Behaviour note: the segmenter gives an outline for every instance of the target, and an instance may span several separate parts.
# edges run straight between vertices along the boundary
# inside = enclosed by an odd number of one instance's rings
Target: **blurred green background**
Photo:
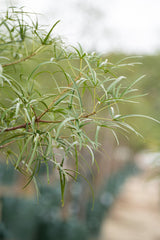
[[[149,56],[145,55],[137,59],[141,64],[135,66],[121,68],[121,74],[127,77],[129,81],[134,80],[143,75],[146,76],[138,83],[137,87],[141,93],[146,95],[139,99],[139,104],[130,104],[126,110],[127,105],[125,105],[124,112],[129,112],[142,114],[151,116],[159,120],[160,118],[160,73],[159,68],[160,60],[160,56],[158,53],[157,55]],[[131,121],[134,126],[141,132],[144,137],[144,140],[136,137],[131,136],[131,146],[138,150],[144,149],[148,149],[158,151],[159,147],[159,138],[160,130],[159,125],[154,123],[151,121],[144,119],[132,119]],[[115,53],[108,56],[109,60],[115,63],[120,60],[126,57],[128,57],[123,54],[117,54]]]

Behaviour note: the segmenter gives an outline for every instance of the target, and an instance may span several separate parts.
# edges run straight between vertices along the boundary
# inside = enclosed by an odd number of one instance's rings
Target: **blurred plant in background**
[[[104,217],[109,214],[111,208],[115,202],[117,196],[120,191],[123,184],[127,178],[139,172],[138,168],[136,167],[134,163],[130,162],[123,167],[116,173],[114,173],[96,193],[95,200],[94,210],[91,211],[92,201],[89,197],[84,203],[84,207],[83,211],[86,214],[82,215],[80,206],[81,204],[81,195],[84,194],[84,183],[79,179],[74,183],[70,189],[71,198],[68,205],[69,213],[66,219],[63,217],[63,213],[60,207],[60,190],[59,185],[54,185],[54,187],[44,185],[40,187],[41,196],[38,204],[31,198],[18,198],[16,194],[9,192],[5,197],[1,197],[0,203],[2,210],[1,214],[0,233],[1,239],[14,239],[19,240],[23,238],[25,240],[39,240],[43,239],[50,240],[56,238],[60,240],[79,239],[85,239],[87,240],[91,238],[97,239],[99,234]],[[6,165],[2,165],[4,169],[0,169],[0,174],[3,170],[3,174],[9,175],[9,172],[13,174],[14,169],[7,170]],[[1,176],[1,188],[5,186],[7,187],[6,183],[5,178]],[[16,178],[15,181],[10,182],[11,186],[11,188],[8,182],[8,188],[11,189],[16,182]]]

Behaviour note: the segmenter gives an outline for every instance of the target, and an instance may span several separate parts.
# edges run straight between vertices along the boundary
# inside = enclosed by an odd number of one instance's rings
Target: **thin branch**
[[[40,120],[42,119],[38,120],[37,118],[36,122],[41,123],[61,123],[63,121],[59,120],[55,121],[45,120]]]
[[[17,130],[22,128],[26,128],[26,127],[31,125],[31,122],[27,123],[13,127],[4,129],[3,131],[6,132]],[[53,121],[47,120],[42,120],[37,118],[35,121],[37,123],[56,123],[54,124],[59,123],[63,122],[62,121],[62,120]],[[80,116],[79,115],[79,119],[85,118],[89,118],[91,116],[96,114],[95,110],[93,113],[92,111],[92,113]],[[72,120],[70,121],[72,121],[76,120],[74,119]],[[1,129],[0,132],[2,132]]]
[[[1,67],[5,67],[17,64],[25,61],[33,57],[39,52],[42,47],[43,46],[40,47],[34,52],[30,55],[26,57],[21,59],[14,62],[9,63],[1,65],[3,66]]]
[[[5,132],[11,131],[23,128],[25,128],[30,125],[31,125],[30,121],[29,123],[27,123],[13,127],[4,129],[5,130],[0,131],[0,132],[4,131]]]
[[[98,112],[94,111],[92,113],[85,115],[80,116],[80,118],[87,118],[91,116],[96,114]]]
[[[10,142],[0,146],[0,149],[4,148],[11,144],[15,142],[17,140],[14,140]]]
[[[65,93],[70,90],[70,88],[73,84],[73,82],[71,82],[68,86],[68,87],[63,90],[49,105],[47,109],[45,109],[45,111],[38,116],[37,119],[38,120],[40,120],[51,108],[54,103]],[[75,82],[80,78],[82,74],[80,73],[74,80]]]

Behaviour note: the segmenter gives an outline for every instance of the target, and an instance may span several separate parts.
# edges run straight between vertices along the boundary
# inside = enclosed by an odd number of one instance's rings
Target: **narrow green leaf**
[[[119,145],[119,140],[115,131],[113,129],[111,130],[116,140],[118,147]]]
[[[145,76],[146,75],[144,75],[140,77],[134,81],[126,88],[125,89],[122,93],[121,92],[120,98],[126,94],[127,94],[129,89],[130,89],[137,83],[142,80]]]
[[[34,139],[34,146],[32,152],[32,154],[27,167],[28,169],[29,170],[31,166],[35,156],[38,144],[39,136],[39,134],[37,133],[35,138]]]
[[[27,139],[25,144],[19,155],[19,157],[16,163],[15,169],[17,169],[17,168],[19,164],[22,159],[24,153],[29,143],[33,137],[31,136],[29,137],[27,138],[29,139]]]
[[[101,127],[99,126],[97,126],[95,137],[96,148],[97,146],[98,148],[98,138],[99,132]]]
[[[31,125],[32,128],[34,132],[35,130],[35,123],[36,117],[34,115],[32,118]]]
[[[61,171],[63,170],[59,169],[60,182],[61,188],[61,196],[62,208],[64,205],[64,194],[66,181],[65,174]]]
[[[85,58],[85,60],[88,66],[92,76],[91,80],[95,87],[97,85],[98,81],[95,70],[92,68],[88,60]]]
[[[0,146],[4,145],[13,141],[25,139],[23,138],[27,138],[26,137],[24,133],[22,134],[14,135],[10,137],[5,139],[4,141],[0,142]]]
[[[19,101],[16,105],[16,109],[15,116],[17,119],[19,111],[20,107],[20,103]]]
[[[89,149],[92,159],[92,165],[93,165],[95,161],[95,157],[93,151],[89,145],[87,145],[85,146]]]
[[[73,83],[75,89],[78,95],[80,105],[81,113],[83,112],[83,106],[81,96],[79,90],[79,89],[75,80],[69,75],[68,76]]]
[[[60,21],[59,19],[57,22],[56,20],[56,23],[52,26],[50,30],[42,42],[43,45],[44,43],[44,46],[47,42],[47,41],[49,38],[52,32],[55,27]]]
[[[70,92],[65,93],[67,94],[61,95],[63,96],[59,98],[54,104],[54,106],[56,106],[61,102],[68,96],[70,95]]]
[[[78,155],[77,146],[76,144],[74,145],[75,149],[75,155],[76,169],[77,173],[78,172],[79,166],[78,161],[79,163],[78,159]],[[77,179],[78,174],[76,174],[75,179]]]
[[[117,84],[118,83],[124,79],[126,79],[126,77],[125,76],[121,76],[119,77],[112,82],[108,87],[107,90],[108,92],[115,88],[115,87]]]
[[[57,130],[55,138],[57,140],[58,137],[61,129],[66,126],[65,125],[65,124],[70,121],[75,119],[72,117],[68,117],[70,118],[67,118],[63,121],[61,122]]]
[[[136,117],[145,118],[153,121],[159,124],[160,124],[160,121],[152,117],[146,115],[138,114],[130,114],[128,115],[119,115],[114,117],[114,120],[120,120],[128,118]]]
[[[48,141],[47,154],[46,153],[47,156],[51,153],[53,148],[52,143],[52,137],[50,133],[48,131],[47,133],[48,137]]]
[[[24,107],[25,114],[29,122],[31,122],[31,118],[30,117],[27,109],[25,108]]]

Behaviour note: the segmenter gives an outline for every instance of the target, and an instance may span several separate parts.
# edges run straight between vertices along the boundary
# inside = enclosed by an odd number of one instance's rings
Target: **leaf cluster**
[[[46,167],[47,178],[49,183],[51,169],[59,174],[62,196],[62,204],[64,197],[64,191],[67,179],[72,178],[76,181],[77,175],[81,174],[81,161],[85,161],[89,168],[87,161],[81,155],[81,151],[84,147],[89,152],[92,164],[96,163],[94,155],[99,146],[99,133],[101,129],[106,128],[111,130],[118,144],[117,131],[126,135],[130,132],[140,135],[134,128],[125,121],[128,117],[136,117],[139,115],[121,115],[119,104],[135,103],[135,99],[141,97],[137,92],[139,91],[133,87],[143,78],[143,76],[130,83],[124,76],[116,76],[115,69],[120,67],[109,62],[101,56],[94,53],[86,53],[80,45],[76,47],[71,46],[67,46],[58,38],[52,38],[52,32],[59,21],[54,24],[48,32],[39,29],[37,18],[34,22],[31,15],[22,9],[11,8],[1,20],[0,27],[5,30],[0,32],[0,49],[1,53],[0,62],[0,144],[1,151],[6,155],[6,159],[14,165],[16,169],[26,176],[28,180],[26,186],[34,179],[35,184],[42,164]],[[89,125],[92,130],[92,137],[89,136],[87,129]],[[142,114],[138,117],[144,117]]]

